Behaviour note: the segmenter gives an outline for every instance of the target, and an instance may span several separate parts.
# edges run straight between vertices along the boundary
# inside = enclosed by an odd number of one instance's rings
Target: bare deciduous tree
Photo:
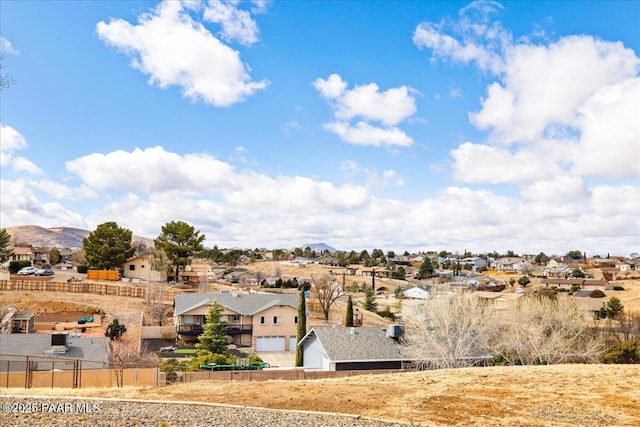
[[[403,311],[406,329],[406,340],[414,356],[425,365],[441,368],[465,366],[473,364],[483,357],[499,356],[509,364],[551,364],[575,362],[595,363],[603,350],[602,341],[598,338],[587,314],[579,309],[573,301],[563,296],[555,300],[543,297],[525,296],[513,305],[498,311],[491,302],[485,302],[473,293],[467,292],[453,296],[437,296],[439,292],[433,292],[436,296],[422,305]]]
[[[640,340],[640,313],[625,312],[619,313],[615,320],[607,319],[607,326],[605,335],[603,336],[608,343],[615,342],[621,343]]]
[[[587,314],[578,307],[573,300],[563,296],[553,300],[542,297],[526,297],[521,299],[501,320],[500,334],[495,338],[492,349],[510,363],[527,365],[534,364],[553,364],[575,362],[596,363],[603,349],[602,341],[598,339]]]
[[[338,299],[345,294],[341,285],[336,282],[327,274],[326,274],[316,278],[312,276],[312,280],[315,288],[315,293],[320,304],[325,320],[328,320],[331,307],[335,302]]]
[[[0,53],[0,91],[9,87],[13,84],[15,83],[15,81],[12,77],[7,74],[2,74],[1,71],[5,67],[3,63],[4,59],[4,55]]]
[[[142,365],[146,360],[142,355],[147,354],[143,349],[139,349],[136,341],[125,335],[121,339],[112,341],[109,342],[110,358],[110,363],[116,379],[116,385],[121,388],[124,384],[124,377],[125,369],[133,368]]]
[[[417,306],[405,307],[403,314],[406,330],[406,341],[411,352],[417,362],[424,367],[449,368],[473,365],[488,355],[487,344],[495,330],[495,319],[494,310],[492,306],[475,297],[472,292],[464,292],[453,296],[445,292],[440,292],[432,290],[434,297]]]

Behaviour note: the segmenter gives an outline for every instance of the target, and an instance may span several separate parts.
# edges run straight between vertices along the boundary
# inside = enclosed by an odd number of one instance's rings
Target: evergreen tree
[[[352,327],[354,326],[354,322],[353,305],[351,296],[348,297],[347,306],[345,320],[345,327]]]
[[[118,226],[116,222],[107,222],[97,226],[83,241],[86,259],[90,267],[100,269],[111,269],[115,268],[121,270],[124,264],[133,254],[135,250],[131,245],[132,235],[132,231]]]
[[[227,334],[226,321],[221,320],[221,314],[224,308],[215,301],[214,301],[209,310],[207,316],[207,323],[205,324],[203,333],[198,337],[199,342],[196,346],[198,355],[201,356],[211,354],[226,354],[229,341]]]
[[[305,290],[301,288],[300,293],[298,309],[297,339],[298,344],[306,334],[306,309]],[[295,366],[299,367],[303,366],[303,361],[304,355],[302,346],[298,345],[296,347],[296,357]]]
[[[161,233],[154,242],[156,249],[163,250],[171,262],[175,269],[175,281],[178,282],[179,270],[190,263],[190,257],[204,249],[202,243],[205,239],[205,235],[200,235],[200,231],[196,231],[194,227],[182,221],[173,221],[162,226]]]
[[[417,277],[417,279],[424,279],[432,276],[434,272],[434,268],[432,263],[430,259],[426,256],[420,267]]]
[[[366,288],[365,291],[365,299],[363,303],[363,308],[368,311],[376,312],[377,310],[377,302],[375,301],[374,292],[372,288]]]
[[[624,308],[619,298],[615,297],[611,297],[607,303],[606,307],[607,315],[608,319],[615,319],[619,314],[623,312]]]
[[[2,264],[9,260],[13,254],[13,250],[9,248],[10,243],[11,241],[11,237],[9,233],[4,229],[0,229],[0,264]]]

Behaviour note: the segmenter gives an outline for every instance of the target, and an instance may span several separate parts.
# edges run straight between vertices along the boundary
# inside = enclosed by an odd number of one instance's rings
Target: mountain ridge
[[[89,235],[90,231],[71,227],[55,227],[47,228],[36,225],[23,225],[19,226],[3,227],[11,236],[11,242],[15,245],[31,245],[36,247],[79,248],[83,248],[83,239]],[[132,235],[132,243],[140,242],[144,243],[149,247],[153,247],[153,239]]]

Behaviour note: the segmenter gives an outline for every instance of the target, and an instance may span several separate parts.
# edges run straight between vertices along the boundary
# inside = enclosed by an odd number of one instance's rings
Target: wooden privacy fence
[[[221,381],[256,381],[279,380],[289,381],[322,379],[364,375],[397,373],[404,372],[399,370],[319,371],[306,371],[302,369],[249,371],[209,371],[187,372],[162,372],[157,368],[136,368],[124,369],[122,373],[122,386],[163,386],[175,383],[183,383],[208,380]],[[110,388],[118,386],[118,372],[114,369],[93,369],[61,370],[55,369],[44,371],[31,371],[8,369],[4,361],[5,367],[0,373],[0,388]],[[9,362],[9,368],[15,362]]]
[[[160,372],[158,378],[158,385],[170,384],[178,382],[191,382],[205,380],[230,381],[256,381],[279,380],[291,381],[302,380],[310,380],[330,378],[336,378],[363,375],[399,373],[404,371],[398,370],[368,370],[346,371],[305,371],[304,369],[276,370],[265,369],[265,370],[212,371],[184,372]]]
[[[101,388],[116,387],[118,383],[115,369],[86,370],[81,368],[79,374],[71,370],[60,370],[23,372],[0,372],[0,388],[86,388],[90,387]],[[159,368],[132,368],[123,370],[122,377],[122,386],[158,386]]]
[[[77,282],[50,282],[30,280],[11,280],[9,281],[0,281],[0,291],[7,291],[11,290],[24,291],[46,291],[53,292],[86,293],[141,298],[146,298],[146,288],[144,287],[121,284],[93,283]]]

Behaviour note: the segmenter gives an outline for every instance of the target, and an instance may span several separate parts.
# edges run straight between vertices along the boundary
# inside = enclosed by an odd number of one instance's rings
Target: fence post
[[[28,388],[27,384],[28,384],[29,366],[29,356],[26,357],[25,375],[25,388]]]

